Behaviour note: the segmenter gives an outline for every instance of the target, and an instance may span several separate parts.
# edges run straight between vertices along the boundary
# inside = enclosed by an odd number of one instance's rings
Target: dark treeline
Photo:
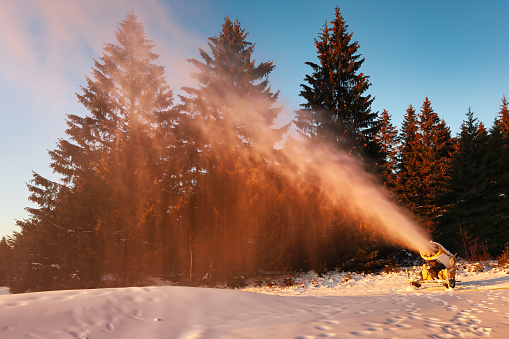
[[[289,132],[289,125],[276,129],[272,127],[281,110],[277,105],[278,92],[271,89],[268,78],[275,66],[272,62],[256,63],[252,57],[254,50],[239,22],[226,18],[218,36],[209,38],[209,51],[200,50],[200,60],[189,60],[195,67],[196,87],[184,88],[177,97],[165,79],[164,67],[157,65],[152,43],[134,14],[129,13],[116,32],[117,43],[107,44],[77,97],[88,113],[84,116],[67,115],[67,138],[59,140],[51,154],[51,168],[61,179],[56,183],[34,172],[28,187],[34,208],[27,208],[30,217],[16,223],[21,230],[0,241],[0,282],[8,285],[13,293],[57,289],[144,285],[160,279],[188,285],[238,284],[237,277],[303,270],[347,269],[364,271],[374,269],[397,257],[402,249],[391,246],[383,234],[369,232],[362,218],[326,198],[319,174],[298,172],[294,159],[302,156],[298,145],[330,145],[362,164],[372,181],[380,182],[392,200],[412,213],[415,221],[451,250],[470,260],[500,255],[509,240],[509,113],[506,98],[489,131],[469,110],[456,138],[435,111],[427,97],[419,110],[409,105],[399,131],[393,124],[389,112],[372,112],[369,77],[359,71],[364,61],[338,7],[333,20],[325,24],[315,41],[318,62],[308,62],[312,72],[304,77],[301,94],[305,102],[292,121],[301,134]],[[287,173],[299,173],[299,180]]]

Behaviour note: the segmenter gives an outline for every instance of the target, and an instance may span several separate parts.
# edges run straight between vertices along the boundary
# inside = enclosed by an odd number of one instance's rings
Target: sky
[[[28,218],[25,207],[32,207],[26,185],[32,177],[32,170],[52,180],[58,179],[49,168],[50,160],[48,150],[54,149],[59,138],[65,138],[66,114],[86,115],[86,111],[77,101],[76,95],[85,84],[85,77],[91,75],[94,60],[99,58],[106,43],[115,43],[115,31],[128,12],[133,10],[145,27],[147,36],[155,45],[153,52],[161,55],[157,63],[165,67],[168,83],[178,95],[181,87],[195,84],[188,75],[195,70],[186,60],[199,57],[198,48],[208,51],[207,38],[218,35],[225,16],[239,20],[248,34],[247,40],[255,44],[254,58],[256,63],[271,61],[277,66],[269,78],[272,89],[281,91],[279,103],[284,108],[281,120],[288,120],[303,101],[299,94],[304,77],[312,71],[304,62],[317,62],[314,43],[325,22],[334,19],[334,8],[338,5],[353,37],[360,45],[360,52],[365,59],[360,71],[370,77],[371,86],[368,92],[375,97],[372,109],[380,112],[386,108],[391,115],[393,124],[400,127],[406,109],[410,104],[418,110],[427,96],[435,110],[456,136],[470,106],[477,118],[489,128],[498,114],[503,96],[509,94],[509,32],[506,15],[509,11],[509,1],[445,1],[369,0],[321,1],[155,0],[108,0],[72,1],[0,0],[0,158],[0,238],[19,230],[14,221]]]

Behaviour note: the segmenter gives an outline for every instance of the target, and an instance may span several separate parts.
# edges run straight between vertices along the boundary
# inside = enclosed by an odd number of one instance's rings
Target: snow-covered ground
[[[482,272],[470,272],[466,269],[460,270],[457,279],[461,281],[455,290],[447,290],[443,287],[409,288],[404,272],[375,275],[332,273],[319,278],[314,272],[294,278],[295,285],[287,288],[250,286],[241,290],[164,286],[109,289],[60,291],[9,295],[6,289],[0,288],[0,338],[137,338],[328,338],[465,338],[483,336],[494,338],[509,338],[509,270],[492,268]]]

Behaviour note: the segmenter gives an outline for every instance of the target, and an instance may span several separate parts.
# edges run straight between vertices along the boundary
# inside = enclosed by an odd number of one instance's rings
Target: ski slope
[[[509,338],[509,269],[489,269],[484,272],[469,272],[464,268],[458,272],[458,289],[448,290],[441,286],[415,289],[409,287],[404,272],[375,275],[333,273],[320,277],[311,272],[295,278],[295,285],[287,288],[248,287],[241,290],[163,286],[108,289],[58,291],[9,295],[5,288],[0,289],[0,338],[86,338],[90,339],[115,338],[297,338],[473,338],[480,337]]]

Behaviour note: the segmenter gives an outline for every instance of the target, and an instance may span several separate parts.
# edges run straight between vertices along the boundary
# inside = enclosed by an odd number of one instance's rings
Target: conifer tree
[[[252,225],[258,216],[254,212],[256,206],[264,201],[263,197],[271,188],[261,189],[265,176],[263,166],[266,162],[251,150],[261,144],[272,146],[273,140],[267,140],[267,134],[262,132],[273,123],[281,109],[273,107],[280,92],[272,92],[268,82],[268,76],[275,67],[272,62],[262,62],[256,66],[252,56],[255,45],[246,40],[247,34],[237,19],[234,23],[226,16],[219,35],[209,39],[210,54],[200,49],[201,61],[195,59],[189,60],[199,71],[193,75],[199,82],[198,88],[184,88],[188,95],[182,97],[183,109],[187,114],[186,124],[190,124],[192,130],[199,131],[192,141],[196,156],[188,164],[189,179],[186,180],[190,194],[187,206],[188,214],[190,284],[196,282],[196,276],[225,281],[235,267],[241,273],[250,265],[246,262],[252,258],[257,231]]]
[[[419,113],[418,154],[416,166],[420,182],[419,193],[414,200],[417,204],[415,212],[424,217],[426,226],[429,231],[434,230],[433,220],[436,216],[442,213],[441,207],[437,205],[437,200],[444,191],[449,174],[448,170],[451,156],[453,152],[453,141],[450,135],[450,130],[434,111],[427,96]]]
[[[311,73],[305,76],[300,95],[305,100],[296,116],[296,126],[314,143],[326,143],[357,160],[373,175],[382,173],[385,159],[376,136],[380,128],[376,113],[371,110],[373,99],[367,92],[370,86],[369,77],[362,73],[361,68],[365,60],[360,53],[360,44],[353,37],[338,7],[336,7],[334,20],[325,23],[315,42],[318,62],[306,62],[311,68]],[[347,261],[365,264],[373,260],[364,253],[373,254],[378,246],[374,239],[363,233],[362,221],[349,217],[350,213],[339,206],[333,206],[335,215],[326,217],[322,208],[318,214],[324,222],[318,227],[325,232],[314,248],[320,254],[322,248],[327,249],[328,254],[321,257],[324,262],[338,266],[343,264]],[[330,224],[338,226],[332,229],[326,227]]]
[[[370,109],[374,98],[366,93],[370,86],[369,77],[360,71],[361,67],[365,60],[359,53],[360,44],[352,39],[354,34],[348,32],[348,26],[340,12],[339,6],[335,8],[335,17],[330,24],[326,22],[315,43],[319,63],[309,62],[305,63],[312,68],[312,73],[304,78],[306,83],[300,86],[304,89],[299,93],[306,101],[302,106],[302,110],[298,112],[297,121],[297,126],[306,133],[316,135],[329,141],[353,155],[362,159],[377,162],[381,160],[378,146],[373,139],[379,128],[376,118],[377,114]]]
[[[397,169],[398,174],[396,184],[396,191],[399,197],[403,202],[411,211],[415,210],[417,206],[414,201],[414,197],[419,194],[420,178],[417,172],[417,161],[419,149],[418,142],[418,132],[419,128],[415,109],[410,105],[407,109],[403,119],[400,137],[401,142],[398,154]]]
[[[0,241],[0,285],[5,286],[9,284],[9,280],[11,275],[12,258],[11,257],[11,247],[8,243],[6,238],[2,237]]]
[[[381,153],[384,157],[382,166],[381,177],[385,186],[390,190],[394,190],[396,186],[397,159],[399,142],[398,131],[391,121],[391,115],[384,109],[382,113],[378,118],[377,121],[380,127],[377,133],[375,134],[374,139],[380,147]]]
[[[219,147],[229,141],[235,144],[247,144],[259,142],[255,127],[258,123],[270,127],[281,109],[268,107],[276,102],[279,92],[272,93],[268,80],[268,76],[275,67],[272,62],[263,62],[255,66],[255,61],[251,59],[255,45],[245,40],[248,34],[242,28],[239,20],[233,22],[226,16],[219,36],[209,38],[209,47],[211,51],[211,55],[200,49],[200,55],[205,62],[194,59],[189,60],[200,72],[192,74],[199,82],[199,88],[184,88],[189,97],[181,97],[186,104],[186,108],[194,112],[199,112],[199,118],[211,122],[223,138],[210,138],[206,141],[216,143],[210,147]],[[259,110],[254,103],[259,100],[265,104]],[[233,136],[233,140],[223,140],[221,139]]]
[[[19,222],[22,230],[17,240],[47,244],[34,252],[51,253],[56,262],[49,262],[51,267],[59,267],[60,276],[48,286],[37,286],[34,278],[33,289],[52,289],[58,283],[66,287],[100,287],[102,275],[108,274],[115,279],[114,285],[133,285],[146,274],[151,274],[153,255],[160,247],[154,245],[157,237],[165,227],[158,216],[160,212],[168,210],[168,206],[163,206],[162,190],[169,187],[160,187],[167,161],[169,145],[155,143],[172,132],[175,118],[171,116],[172,92],[164,80],[164,68],[153,63],[159,57],[150,50],[154,47],[146,37],[143,27],[131,11],[120,24],[116,33],[117,44],[106,44],[102,57],[95,61],[92,77],[86,77],[86,84],[77,98],[89,112],[86,116],[70,114],[67,119],[67,139],[60,139],[55,150],[50,151],[52,169],[61,176],[61,183],[52,182],[35,173],[29,188],[32,194],[30,199],[38,204],[39,208],[29,209],[32,218]],[[15,249],[24,247],[16,244]]]
[[[17,221],[17,225],[21,228],[21,232],[14,232],[12,239],[12,255],[13,269],[11,273],[10,289],[11,293],[55,289],[53,282],[65,276],[70,277],[76,269],[69,257],[74,259],[73,252],[74,242],[78,239],[74,235],[75,229],[66,229],[59,217],[62,211],[59,207],[59,195],[65,193],[65,186],[47,179],[34,172],[32,181],[27,184],[30,193],[29,200],[39,206],[26,208],[30,215],[28,219]],[[67,285],[67,288],[76,287]]]
[[[132,11],[120,25],[116,33],[117,44],[106,44],[103,56],[95,64],[93,79],[87,78],[87,86],[82,88],[84,94],[78,95],[80,101],[91,113],[83,125],[82,118],[74,115],[69,116],[70,128],[68,133],[81,150],[94,149],[87,154],[87,161],[94,161],[94,178],[87,181],[93,185],[92,192],[96,197],[97,209],[102,212],[92,211],[94,232],[103,237],[107,259],[105,270],[116,275],[117,283],[128,285],[136,282],[140,274],[147,273],[151,263],[156,261],[151,255],[160,241],[157,237],[168,225],[161,225],[160,213],[168,207],[161,204],[163,200],[162,193],[170,191],[169,187],[160,187],[163,173],[172,168],[167,158],[167,151],[173,145],[160,144],[158,136],[171,134],[175,115],[170,109],[173,100],[172,92],[164,79],[164,67],[154,64],[158,56],[151,51],[154,46],[146,37],[143,26],[137,20]]]
[[[430,102],[426,96],[419,114],[417,115],[413,107],[409,106],[404,117],[401,136],[401,142],[398,166],[397,192],[405,205],[414,215],[418,221],[425,225],[428,231],[432,231],[434,227],[433,219],[443,211],[438,204],[438,199],[444,192],[446,180],[448,179],[450,158],[453,151],[453,141],[450,136],[450,131],[443,120],[439,119],[438,115],[434,112]]]
[[[509,138],[509,105],[507,100],[505,96],[503,96],[502,101],[498,115],[496,120],[495,121],[496,127],[500,129],[500,131],[501,135],[505,138]]]
[[[489,214],[491,217],[488,223],[489,227],[485,227],[477,232],[489,242],[489,249],[493,255],[498,255],[505,247],[509,239],[509,218],[508,214],[509,206],[509,130],[509,115],[508,102],[504,95],[499,112],[490,131],[489,142],[489,150],[487,158],[487,173],[488,179],[486,200],[489,202]]]
[[[460,133],[455,144],[456,149],[451,160],[450,173],[445,192],[440,199],[440,204],[445,206],[445,213],[437,218],[438,223],[436,233],[439,240],[452,251],[457,251],[461,256],[468,258],[470,254],[465,247],[465,236],[477,237],[479,232],[488,226],[487,220],[490,216],[486,213],[487,183],[487,166],[488,136],[483,124],[474,117],[474,112],[469,108],[466,119],[462,123]]]

